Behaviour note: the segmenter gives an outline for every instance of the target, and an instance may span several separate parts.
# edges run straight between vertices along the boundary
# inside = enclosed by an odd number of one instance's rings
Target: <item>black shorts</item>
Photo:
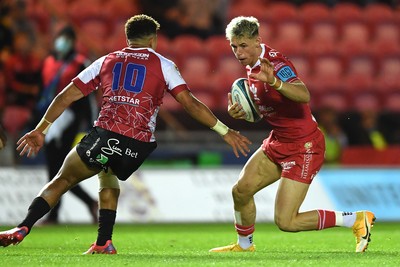
[[[142,142],[132,138],[110,131],[95,126],[79,143],[76,148],[78,154],[84,163],[90,167],[100,168],[106,171],[106,173],[109,167],[117,177],[120,180],[124,181],[130,177],[132,173],[136,171],[150,154],[154,151],[157,146],[157,142]]]

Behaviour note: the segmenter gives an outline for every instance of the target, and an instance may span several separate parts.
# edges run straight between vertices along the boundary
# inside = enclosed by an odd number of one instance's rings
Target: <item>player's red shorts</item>
[[[324,135],[318,128],[318,131],[310,137],[310,140],[299,142],[284,143],[277,140],[272,131],[268,138],[263,141],[262,148],[265,154],[275,163],[282,167],[282,171],[281,176],[286,178],[304,183],[310,184],[322,166],[324,161],[325,145]]]

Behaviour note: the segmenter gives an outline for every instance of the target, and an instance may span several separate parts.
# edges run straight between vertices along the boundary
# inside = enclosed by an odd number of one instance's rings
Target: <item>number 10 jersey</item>
[[[184,80],[181,76],[175,64],[170,60],[157,53],[152,48],[125,48],[120,51],[113,52],[98,59],[71,81],[82,91],[85,96],[98,89],[102,90],[102,102],[99,116],[93,125],[145,142],[151,142],[155,141],[154,133],[156,125],[156,118],[165,93],[168,92],[174,96],[184,90],[189,90]]]

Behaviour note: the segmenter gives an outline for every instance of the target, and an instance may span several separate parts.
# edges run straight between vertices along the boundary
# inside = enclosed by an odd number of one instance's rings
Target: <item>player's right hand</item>
[[[35,129],[21,137],[17,142],[18,148],[17,146],[17,151],[20,151],[20,156],[27,154],[27,157],[31,157],[36,155],[44,144],[45,135],[41,132]]]
[[[228,93],[228,113],[232,118],[237,119],[244,119],[246,118],[246,114],[241,105],[237,103],[233,104],[232,103],[232,94],[230,93]]]

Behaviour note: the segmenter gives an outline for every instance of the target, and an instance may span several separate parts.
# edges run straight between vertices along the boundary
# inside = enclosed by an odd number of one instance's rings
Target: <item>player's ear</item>
[[[157,36],[155,35],[151,37],[149,41],[149,47],[150,47],[154,50],[156,50],[157,44]]]
[[[261,35],[260,37],[259,35],[256,39],[257,47],[259,47],[261,45],[262,41]]]

